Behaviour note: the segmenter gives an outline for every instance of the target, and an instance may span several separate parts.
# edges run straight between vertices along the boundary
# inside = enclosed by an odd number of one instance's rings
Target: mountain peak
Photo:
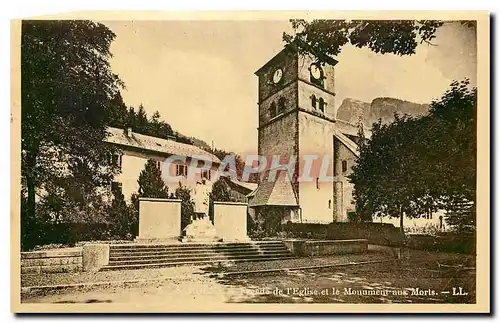
[[[401,115],[407,114],[413,116],[419,116],[427,114],[429,110],[429,104],[419,104],[391,97],[380,97],[375,99],[370,103],[350,98],[345,98],[337,111],[337,119],[343,120],[353,124],[357,123],[361,120],[366,128],[370,129],[373,123],[374,123],[381,119],[383,123],[389,123],[394,121],[394,114],[397,113]]]

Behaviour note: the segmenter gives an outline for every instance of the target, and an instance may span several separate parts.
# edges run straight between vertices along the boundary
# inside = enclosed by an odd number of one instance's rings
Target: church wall
[[[297,155],[296,135],[297,123],[297,113],[291,113],[289,114],[277,119],[276,121],[259,129],[258,147],[259,151],[259,155],[265,156],[268,160],[268,165],[270,164],[273,155],[279,155],[286,158]]]
[[[352,172],[352,168],[356,162],[356,157],[352,151],[351,151],[337,139],[335,139],[334,149],[335,151],[334,155],[335,159],[334,164],[334,171],[336,178],[339,183],[336,184],[337,190],[340,190],[341,194],[337,193],[337,197],[335,200],[337,217],[337,221],[343,222],[348,221],[348,212],[355,211],[355,206],[353,196],[353,184],[349,182],[348,177]],[[347,169],[344,173],[342,169],[342,161],[347,161]]]
[[[271,119],[270,111],[270,107],[273,102],[277,107],[281,98],[285,99],[285,107],[283,113],[289,112],[297,107],[297,90],[296,85],[292,84],[275,93],[264,101],[259,105],[259,126],[265,125],[272,119],[279,118],[279,115]]]
[[[334,124],[328,121],[312,115],[303,112],[299,112],[299,156],[300,170],[305,166],[304,155],[317,155],[318,159],[313,164],[310,175],[313,181],[301,181],[299,184],[299,202],[302,209],[302,222],[313,222],[328,223],[333,222],[334,218],[333,197],[333,183],[331,180],[327,181],[315,181],[320,176],[320,170],[324,155],[328,157],[327,163],[326,174],[321,175],[332,176],[333,172],[333,128]]]

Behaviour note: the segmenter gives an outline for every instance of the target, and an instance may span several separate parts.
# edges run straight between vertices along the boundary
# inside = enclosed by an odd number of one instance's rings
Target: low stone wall
[[[283,240],[283,242],[292,253],[295,256],[311,256],[334,255],[339,254],[360,253],[368,250],[368,240],[364,239],[342,240],[304,240],[295,239],[291,240]]]
[[[32,274],[47,273],[74,272],[79,272],[83,270],[83,252],[81,247],[75,248],[68,248],[56,250],[39,251],[29,252],[21,252],[21,273],[34,273]]]
[[[289,222],[282,226],[281,231],[286,237],[299,239],[320,240],[340,240],[363,239],[367,239],[370,244],[391,246],[395,248],[404,244],[405,238],[399,229],[393,226],[392,224],[367,222],[363,223],[343,222],[337,222],[328,224],[310,223],[293,223]]]

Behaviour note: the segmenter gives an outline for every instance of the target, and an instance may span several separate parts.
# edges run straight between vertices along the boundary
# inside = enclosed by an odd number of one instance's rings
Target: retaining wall
[[[295,256],[313,256],[332,255],[341,254],[360,253],[368,250],[368,240],[364,239],[340,240],[301,240],[296,239],[292,240],[283,240],[283,242],[292,253]]]
[[[72,272],[79,272],[83,270],[83,252],[81,247],[74,248],[68,248],[56,250],[39,251],[29,252],[21,252],[21,273],[49,273]]]

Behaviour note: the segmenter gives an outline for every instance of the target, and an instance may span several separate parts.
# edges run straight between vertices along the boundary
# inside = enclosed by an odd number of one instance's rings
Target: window
[[[320,98],[319,101],[319,110],[323,113],[324,113],[326,104],[323,98]]]
[[[282,96],[279,100],[278,105],[278,111],[277,113],[278,115],[283,113],[285,111],[286,107],[286,99],[283,97]]]
[[[121,171],[122,167],[122,155],[117,153],[116,153],[112,155],[112,164],[117,166]]]
[[[274,118],[276,115],[276,106],[275,102],[272,102],[269,109],[270,117],[270,118]]]
[[[182,165],[178,164],[177,166],[176,164],[176,176],[187,176],[187,167],[186,165]]]
[[[161,170],[161,162],[160,161],[156,161],[156,167]]]
[[[332,200],[330,199],[328,202],[328,208],[331,209],[331,204]]]
[[[345,161],[342,161],[342,171],[344,174],[347,170],[347,161],[343,160]]]
[[[211,174],[210,170],[202,170],[201,174],[201,178],[209,180],[211,179]]]
[[[311,97],[311,106],[312,106],[315,111],[317,107],[317,99],[315,95],[313,94]]]

